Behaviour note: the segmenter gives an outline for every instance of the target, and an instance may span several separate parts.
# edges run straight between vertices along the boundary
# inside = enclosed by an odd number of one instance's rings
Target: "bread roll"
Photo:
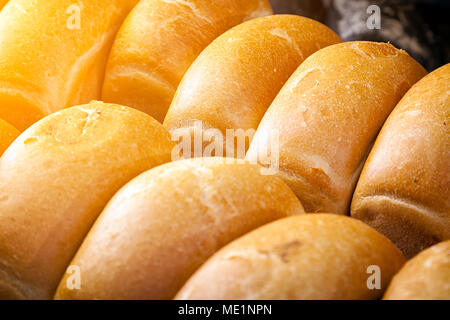
[[[0,157],[4,152],[15,139],[19,136],[20,132],[14,127],[5,121],[1,119],[0,120]]]
[[[227,162],[222,158],[206,158],[173,162],[148,171],[126,185],[110,202],[90,232],[70,265],[78,267],[81,273],[81,290],[71,290],[66,283],[71,283],[69,272],[62,280],[56,294],[56,299],[171,299],[198,267],[220,248],[243,234],[271,221],[292,215],[304,213],[302,206],[290,189],[277,177],[261,175],[259,166],[233,161]]]
[[[319,214],[315,215],[304,215],[283,219],[262,227],[233,242],[218,252],[197,271],[176,296],[179,300],[196,299],[243,299],[262,300],[285,299],[293,300],[322,299],[375,299],[380,297],[393,275],[400,269],[405,259],[399,250],[386,238],[358,220],[336,215]],[[379,283],[372,281],[374,276],[379,276]],[[381,289],[372,288],[372,284]],[[375,268],[379,274],[374,273]]]
[[[10,0],[9,5],[2,10],[0,22],[0,117],[9,122],[21,131],[46,115],[69,106],[86,103],[93,99],[100,99],[102,85],[107,57],[115,35],[124,18],[138,1],[134,0],[85,0],[81,1],[65,0]]]
[[[446,241],[425,250],[406,263],[406,265],[395,275],[384,296],[384,300],[450,300],[450,241]]]
[[[283,88],[263,118],[247,155],[248,160],[266,165],[263,161],[272,135],[276,133],[279,137],[279,174],[295,192],[302,202],[307,212],[330,212],[340,214],[348,214],[352,193],[372,142],[389,114],[407,90],[427,72],[404,51],[398,50],[389,44],[368,42],[349,42],[328,47],[319,51],[306,60],[292,76]]]
[[[182,77],[191,64],[206,46],[228,29],[249,19],[272,14],[271,6],[267,0],[190,0],[186,1],[170,0],[143,0],[134,9],[123,24],[115,42],[108,62],[103,91],[103,101],[118,103],[139,109],[151,115],[162,123]]]
[[[262,117],[280,89],[292,73],[304,59],[322,47],[340,42],[339,37],[324,25],[311,19],[292,15],[276,15],[252,20],[233,28],[218,38],[203,51],[186,73],[176,93],[164,122],[165,127],[171,130],[178,129],[178,133],[184,129],[188,132],[192,131],[193,122],[200,120],[204,128],[217,128],[225,136],[227,129],[256,129]]]
[[[365,165],[353,199],[351,212],[354,217],[362,220],[390,238],[404,253],[407,257],[411,257],[425,248],[438,242],[450,239],[450,63],[428,75],[416,84],[405,96],[395,109],[384,126]]]
[[[41,120],[21,135],[5,153],[0,161],[0,299],[47,299],[52,297],[60,279],[88,230],[108,201],[124,184],[139,174],[157,165],[170,161],[170,154],[173,146],[168,133],[158,122],[147,115],[131,108],[94,102],[88,105],[75,107],[58,112]]]

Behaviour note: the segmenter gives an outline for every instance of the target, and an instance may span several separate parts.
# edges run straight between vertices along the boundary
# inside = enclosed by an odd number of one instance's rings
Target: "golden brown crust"
[[[218,129],[225,135],[227,129],[256,129],[265,112],[285,82],[303,60],[321,48],[341,41],[335,33],[320,23],[304,17],[289,15],[277,15],[251,20],[231,29],[211,43],[200,55],[188,70],[179,86],[164,122],[165,127],[170,130],[188,127],[193,120],[201,120],[206,127]]]
[[[146,172],[129,183],[112,199],[90,232],[71,264],[80,268],[82,282],[80,291],[67,289],[68,274],[62,279],[56,295],[56,299],[171,299],[196,269],[221,247],[244,234],[266,223],[292,215],[304,213],[303,207],[290,189],[278,177],[261,175],[259,166],[235,160],[219,158],[207,158],[173,162]]]
[[[142,112],[129,108],[96,102],[90,104],[67,109],[46,117],[23,133],[5,153],[0,160],[0,298],[17,297],[31,299],[44,299],[51,298],[64,271],[91,225],[114,193],[132,178],[152,167],[169,161],[173,146],[168,133],[158,122]]]
[[[0,120],[0,157],[3,153],[15,139],[19,136],[20,132],[14,127],[5,121],[1,119]]]
[[[391,278],[401,267],[406,260],[399,250],[386,238],[358,220],[337,215],[325,214],[310,214],[287,218],[266,225],[244,236],[225,247],[208,260],[191,278],[177,295],[175,299],[254,299],[258,300],[273,299],[375,299],[381,296]],[[367,281],[371,275],[367,269],[372,266],[378,266],[380,270],[380,289],[369,290]]]
[[[117,30],[127,14],[137,2],[137,0],[82,0],[82,7],[76,7],[77,3],[71,0],[10,0],[10,4],[3,8],[0,23],[2,44],[0,48],[0,117],[22,130],[46,115],[66,107],[89,102],[91,100],[100,98],[101,90],[107,57]],[[78,29],[77,20],[78,12],[80,24]]]
[[[372,226],[387,236],[409,257],[436,243],[450,238],[450,85],[450,63],[429,75],[415,85],[404,97],[392,113],[383,128],[366,163],[357,187],[352,204],[352,215]]]
[[[195,59],[206,46],[228,29],[249,19],[272,14],[271,6],[267,0],[190,0],[186,1],[174,0],[143,0],[134,9],[123,24],[115,41],[108,63],[102,97],[104,101],[117,103],[136,108],[149,114],[159,121],[163,121],[172,100],[174,94],[184,74]]]
[[[446,241],[433,246],[420,253],[405,264],[405,265],[394,277],[385,294],[383,299],[388,300],[450,300],[450,241]]]
[[[427,72],[404,51],[398,50],[389,44],[369,42],[348,42],[327,47],[314,54],[300,66],[283,88],[263,118],[247,155],[248,160],[259,161],[266,150],[260,147],[268,146],[271,132],[277,131],[279,136],[280,162],[280,174],[301,200],[307,212],[331,212],[341,214],[348,214],[352,194],[367,154],[376,135],[391,111],[407,90]]]

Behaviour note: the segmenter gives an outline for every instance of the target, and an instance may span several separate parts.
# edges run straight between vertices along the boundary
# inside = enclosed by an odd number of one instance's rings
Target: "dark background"
[[[430,71],[450,62],[450,0],[418,0],[414,1],[408,0],[270,0],[274,8],[275,13],[292,13],[312,18],[326,24],[339,34],[344,41],[363,40],[389,42],[397,47],[405,50]],[[366,11],[369,5],[378,5],[381,10],[381,30],[371,30],[367,28],[366,23],[369,16]]]

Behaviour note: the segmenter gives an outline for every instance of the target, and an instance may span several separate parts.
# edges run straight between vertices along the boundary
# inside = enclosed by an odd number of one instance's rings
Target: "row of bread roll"
[[[30,128],[17,139],[0,160],[0,253],[2,257],[0,268],[0,298],[51,298],[60,280],[55,298],[60,299],[167,299],[176,296],[180,299],[369,299],[379,298],[406,259],[387,238],[358,220],[337,215],[303,215],[303,207],[295,195],[279,177],[260,174],[262,167],[237,160],[221,158],[195,159],[174,162],[160,166],[142,174],[123,187],[105,207],[106,203],[123,184],[145,170],[169,160],[172,144],[166,131],[156,120],[134,109],[94,102],[89,105],[70,108],[47,117]],[[445,297],[446,259],[438,263],[428,286],[442,289],[437,297]],[[67,267],[78,267],[81,273],[81,288],[70,287],[70,274],[63,275]],[[371,267],[379,268],[379,287],[373,288],[368,285]],[[401,291],[404,281],[401,272],[391,287]],[[420,282],[420,275],[414,275],[414,269],[407,278]],[[245,235],[249,231],[277,219],[282,219]],[[443,249],[442,258],[448,257],[449,250]],[[233,243],[216,253],[219,249],[236,239]]]
[[[2,10],[0,18],[0,34],[2,41],[0,52],[0,116],[22,131],[45,116],[67,107],[100,99],[131,106],[147,112],[162,122],[175,90],[185,71],[205,46],[228,29],[249,19],[272,14],[271,6],[267,0],[222,0],[218,1],[200,0],[179,1],[159,0],[128,1],[118,0],[84,0],[81,4],[68,0],[11,0],[9,5]],[[116,35],[126,16],[138,4],[126,20],[115,42]],[[7,1],[0,1],[1,8]]]
[[[354,195],[351,211],[352,216],[362,220],[390,238],[409,258],[434,243],[450,239],[450,64],[447,64],[427,76],[415,85],[404,97],[390,116],[379,135],[366,163]]]
[[[192,299],[271,299],[379,299],[387,287],[383,298],[387,300],[435,299],[450,300],[450,241],[443,242],[424,251],[403,265],[405,258],[399,250],[386,238],[367,225],[357,220],[339,215],[319,214],[312,214],[286,218],[266,225],[242,237],[220,250],[197,271],[177,294],[176,298],[181,300]]]
[[[187,1],[147,0],[142,0],[132,11],[122,26],[114,43],[108,63],[105,78],[102,97],[104,101],[122,104],[139,109],[149,114],[159,121],[163,121],[177,87],[187,69],[204,48],[216,38],[232,27],[252,18],[271,15],[272,10],[268,0],[191,0]]]

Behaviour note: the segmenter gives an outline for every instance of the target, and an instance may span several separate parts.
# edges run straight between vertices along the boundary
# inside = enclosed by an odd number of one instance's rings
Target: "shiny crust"
[[[107,57],[117,31],[128,13],[138,0],[83,0],[80,15],[80,28],[74,30],[71,18],[75,12],[69,10],[78,2],[70,0],[10,0],[1,13],[0,26],[0,35],[2,42],[0,49],[0,118],[9,122],[22,131],[44,116],[67,107],[88,102],[94,99],[100,99],[102,85]]]
[[[366,163],[357,187],[352,204],[352,215],[364,221],[390,238],[410,258],[425,248],[436,243],[450,238],[450,71],[450,64],[447,64],[429,75],[415,85],[405,96],[392,113],[383,128]]]
[[[134,9],[123,24],[115,41],[108,63],[103,90],[102,99],[107,102],[112,102],[136,108],[149,114],[162,123],[169,107],[175,92],[184,74],[195,59],[207,45],[223,33],[232,27],[250,19],[273,14],[268,0],[143,0]]]
[[[88,235],[71,264],[81,268],[82,290],[69,290],[66,285],[69,274],[62,279],[56,295],[56,299],[171,299],[198,267],[219,249],[231,241],[266,223],[292,215],[304,213],[303,207],[290,189],[278,177],[261,175],[259,166],[219,158],[206,158],[173,162],[148,171],[126,185],[110,202]]]
[[[302,202],[307,212],[330,212],[340,214],[348,214],[352,194],[363,165],[372,144],[387,117],[408,89],[417,81],[426,74],[425,70],[405,52],[397,49],[389,44],[369,42],[348,42],[328,47],[315,53],[302,64],[285,85],[263,118],[246,157],[252,161],[260,160],[263,153],[273,131],[279,132],[280,164],[280,175],[294,191]]]
[[[170,154],[173,147],[168,133],[158,122],[142,112],[121,106],[93,102],[87,105],[70,108],[46,117],[24,132],[5,153],[0,160],[0,298],[45,299],[51,298],[64,271],[87,232],[110,198],[127,182],[141,173],[157,165],[170,161]]]
[[[450,241],[446,241],[431,247],[420,253],[408,262],[394,277],[383,299],[388,300],[450,300]]]
[[[179,300],[212,299],[251,299],[262,300],[281,299],[298,300],[315,299],[375,299],[380,297],[394,274],[401,268],[405,259],[399,250],[386,238],[358,220],[332,214],[309,214],[283,219],[264,226],[248,234],[226,246],[205,263],[191,278],[176,296]],[[379,266],[381,274],[381,290],[368,290],[367,281],[371,274],[367,272],[367,268],[373,265]]]
[[[224,135],[227,129],[256,129],[265,112],[281,88],[302,61],[310,55],[321,48],[341,41],[337,35],[327,27],[318,22],[304,17],[289,15],[276,15],[252,20],[231,29],[218,38],[206,48],[187,71],[176,93],[164,122],[165,127],[171,130],[181,128],[189,129],[193,120],[201,120],[206,128],[218,128]]]

